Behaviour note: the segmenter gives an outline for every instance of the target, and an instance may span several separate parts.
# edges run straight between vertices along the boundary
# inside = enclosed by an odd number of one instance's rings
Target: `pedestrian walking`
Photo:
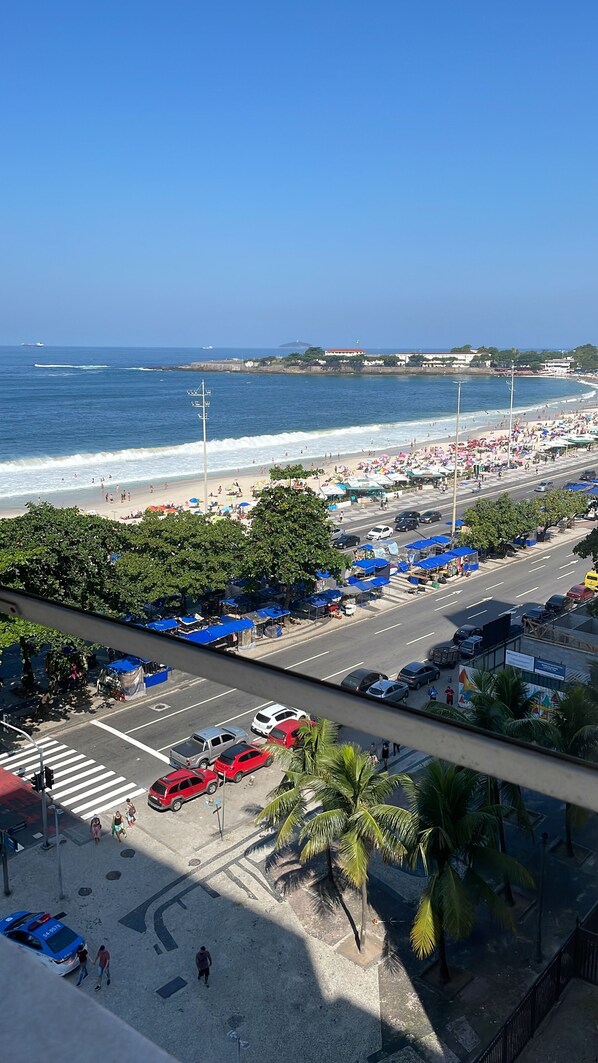
[[[98,815],[94,814],[91,820],[90,825],[90,832],[92,836],[94,843],[97,844],[99,843],[101,835],[101,822]]]
[[[79,986],[89,973],[87,968],[88,952],[84,945],[80,945],[77,949],[77,956],[79,960],[79,977],[76,985]]]
[[[454,706],[454,697],[455,691],[449,683],[445,691],[445,701],[448,706]]]
[[[211,955],[203,944],[200,949],[196,954],[195,961],[198,972],[198,980],[204,977],[206,987],[209,987],[209,974],[212,963]]]
[[[393,756],[395,755],[399,755],[400,753],[400,744],[394,741],[393,742]]]
[[[373,767],[377,766],[378,762],[378,757],[376,743],[372,742],[370,747],[369,756],[370,762]]]
[[[389,750],[389,742],[385,740],[382,745],[381,753],[381,757],[383,765],[384,770],[387,770],[388,766]]]
[[[116,836],[119,843],[126,837],[126,832],[121,812],[117,810],[113,817],[111,831],[113,836]]]
[[[428,696],[431,701],[436,701],[438,696],[438,692],[434,686],[430,686],[428,690]]]
[[[131,799],[127,797],[126,801],[126,805],[125,814],[128,828],[132,828],[136,821],[136,809]]]
[[[110,954],[104,945],[101,945],[96,955],[94,962],[96,964],[97,982],[94,990],[99,991],[101,988],[103,976],[105,973],[108,987],[111,981],[110,974]]]

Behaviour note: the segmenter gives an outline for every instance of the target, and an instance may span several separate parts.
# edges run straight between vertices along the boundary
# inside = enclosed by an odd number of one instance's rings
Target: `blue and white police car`
[[[19,911],[0,919],[0,934],[36,957],[50,969],[60,975],[66,975],[79,966],[77,948],[85,944],[85,940],[59,920],[48,913],[33,913],[25,911]]]

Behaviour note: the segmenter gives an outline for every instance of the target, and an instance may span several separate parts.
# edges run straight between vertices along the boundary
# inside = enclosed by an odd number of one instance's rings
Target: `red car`
[[[271,730],[268,736],[269,741],[274,741],[288,748],[293,748],[298,742],[300,737],[299,733],[301,726],[307,723],[314,727],[314,721],[302,719],[298,720],[289,719],[282,721]]]
[[[566,597],[572,601],[578,603],[582,603],[594,599],[594,591],[582,584],[578,584],[571,587],[567,592]]]
[[[204,793],[214,794],[218,787],[218,776],[214,770],[205,768],[201,770],[179,769],[157,780],[150,788],[148,792],[148,805],[156,810],[163,811],[169,809],[177,813],[184,803]]]
[[[238,783],[246,775],[251,773],[257,769],[270,765],[273,761],[273,756],[266,748],[244,743],[238,743],[230,748],[218,758],[214,764],[214,769],[222,779]]]

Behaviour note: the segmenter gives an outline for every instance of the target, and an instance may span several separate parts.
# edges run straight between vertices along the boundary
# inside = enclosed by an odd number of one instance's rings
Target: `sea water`
[[[5,507],[59,494],[72,496],[73,504],[103,477],[124,489],[190,477],[202,473],[201,424],[188,392],[204,382],[210,393],[207,425],[209,470],[224,475],[255,466],[257,477],[266,463],[314,459],[326,455],[353,455],[418,444],[455,434],[456,380],[461,378],[461,429],[463,433],[495,423],[509,414],[510,379],[494,376],[441,375],[435,376],[259,375],[243,372],[163,371],[160,366],[281,354],[269,349],[153,349],[0,347],[0,499]],[[513,408],[517,411],[536,410],[548,405],[552,416],[589,392],[588,386],[577,379],[516,377]]]

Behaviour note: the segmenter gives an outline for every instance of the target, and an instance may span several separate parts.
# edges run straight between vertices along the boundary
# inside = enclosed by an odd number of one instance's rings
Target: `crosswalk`
[[[93,815],[115,808],[128,797],[133,799],[145,793],[145,788],[137,786],[103,765],[54,739],[42,739],[36,741],[43,751],[44,763],[54,771],[54,782],[50,792],[55,802],[83,820],[89,820]],[[0,754],[0,767],[26,778],[39,771],[39,754],[30,746],[9,754]]]

